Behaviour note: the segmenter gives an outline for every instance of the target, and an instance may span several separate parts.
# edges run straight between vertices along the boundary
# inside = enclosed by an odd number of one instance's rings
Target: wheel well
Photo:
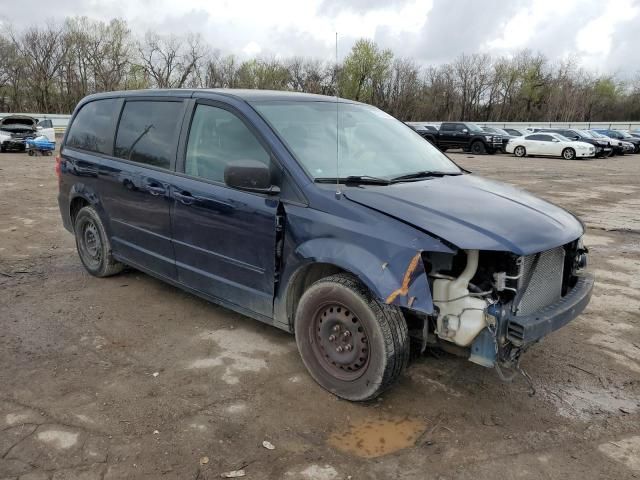
[[[75,224],[75,219],[79,211],[90,203],[84,198],[82,197],[76,197],[71,201],[70,208],[70,216],[72,228]]]
[[[314,263],[303,267],[295,273],[289,284],[287,295],[287,315],[290,325],[293,331],[293,320],[300,300],[305,291],[315,282],[323,278],[339,273],[348,273],[343,269],[332,264],[326,263]]]

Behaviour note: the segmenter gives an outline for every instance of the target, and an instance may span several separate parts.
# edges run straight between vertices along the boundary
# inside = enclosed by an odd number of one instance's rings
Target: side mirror
[[[280,192],[279,187],[272,185],[270,167],[261,162],[252,160],[235,160],[226,165],[224,172],[224,180],[226,185],[236,189],[272,195]]]
[[[465,128],[460,131],[465,134],[469,133],[468,132],[468,129]]]

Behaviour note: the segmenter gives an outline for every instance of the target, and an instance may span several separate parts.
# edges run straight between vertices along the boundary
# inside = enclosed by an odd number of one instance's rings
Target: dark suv
[[[79,257],[90,274],[100,277],[114,275],[128,265],[209,300],[295,334],[302,360],[315,380],[336,395],[353,401],[373,398],[395,381],[407,365],[412,348],[417,355],[429,346],[449,345],[476,364],[518,371],[521,354],[536,341],[578,316],[589,301],[594,278],[583,271],[586,263],[582,224],[570,213],[515,188],[478,177],[458,167],[411,129],[373,106],[316,95],[248,90],[154,90],[106,93],[87,97],[76,107],[55,165],[59,178],[59,204],[64,226],[75,235]]]
[[[429,131],[421,133],[421,136],[444,152],[448,149],[460,148],[464,150],[478,155],[495,153],[503,148],[503,136],[486,132],[480,127],[472,123],[466,122],[444,122],[436,132]]]

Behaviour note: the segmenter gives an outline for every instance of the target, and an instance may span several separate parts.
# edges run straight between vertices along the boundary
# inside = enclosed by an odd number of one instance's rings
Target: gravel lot
[[[1,154],[0,163],[0,479],[212,479],[224,472],[243,468],[248,479],[407,479],[422,478],[465,479],[640,478],[640,156],[582,161],[451,154],[456,161],[474,172],[518,185],[579,214],[588,226],[587,241],[598,283],[591,304],[581,317],[529,351],[522,363],[536,382],[537,394],[531,397],[523,379],[504,385],[494,372],[445,354],[425,356],[413,363],[396,387],[372,404],[353,404],[336,399],[315,384],[303,368],[292,336],[201,300],[133,270],[109,279],[94,279],[82,269],[72,237],[61,225],[56,199],[57,188],[53,157],[29,157],[23,154]],[[276,447],[272,450],[262,447],[266,439]]]

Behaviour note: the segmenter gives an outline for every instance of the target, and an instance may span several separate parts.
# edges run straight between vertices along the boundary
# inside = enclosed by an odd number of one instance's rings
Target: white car
[[[539,132],[512,139],[507,144],[505,150],[508,153],[512,153],[518,157],[524,157],[528,155],[541,156],[550,156],[561,157],[567,160],[572,160],[578,158],[589,158],[595,156],[595,147],[590,144],[578,141],[573,141],[559,134],[553,133],[543,133]]]

